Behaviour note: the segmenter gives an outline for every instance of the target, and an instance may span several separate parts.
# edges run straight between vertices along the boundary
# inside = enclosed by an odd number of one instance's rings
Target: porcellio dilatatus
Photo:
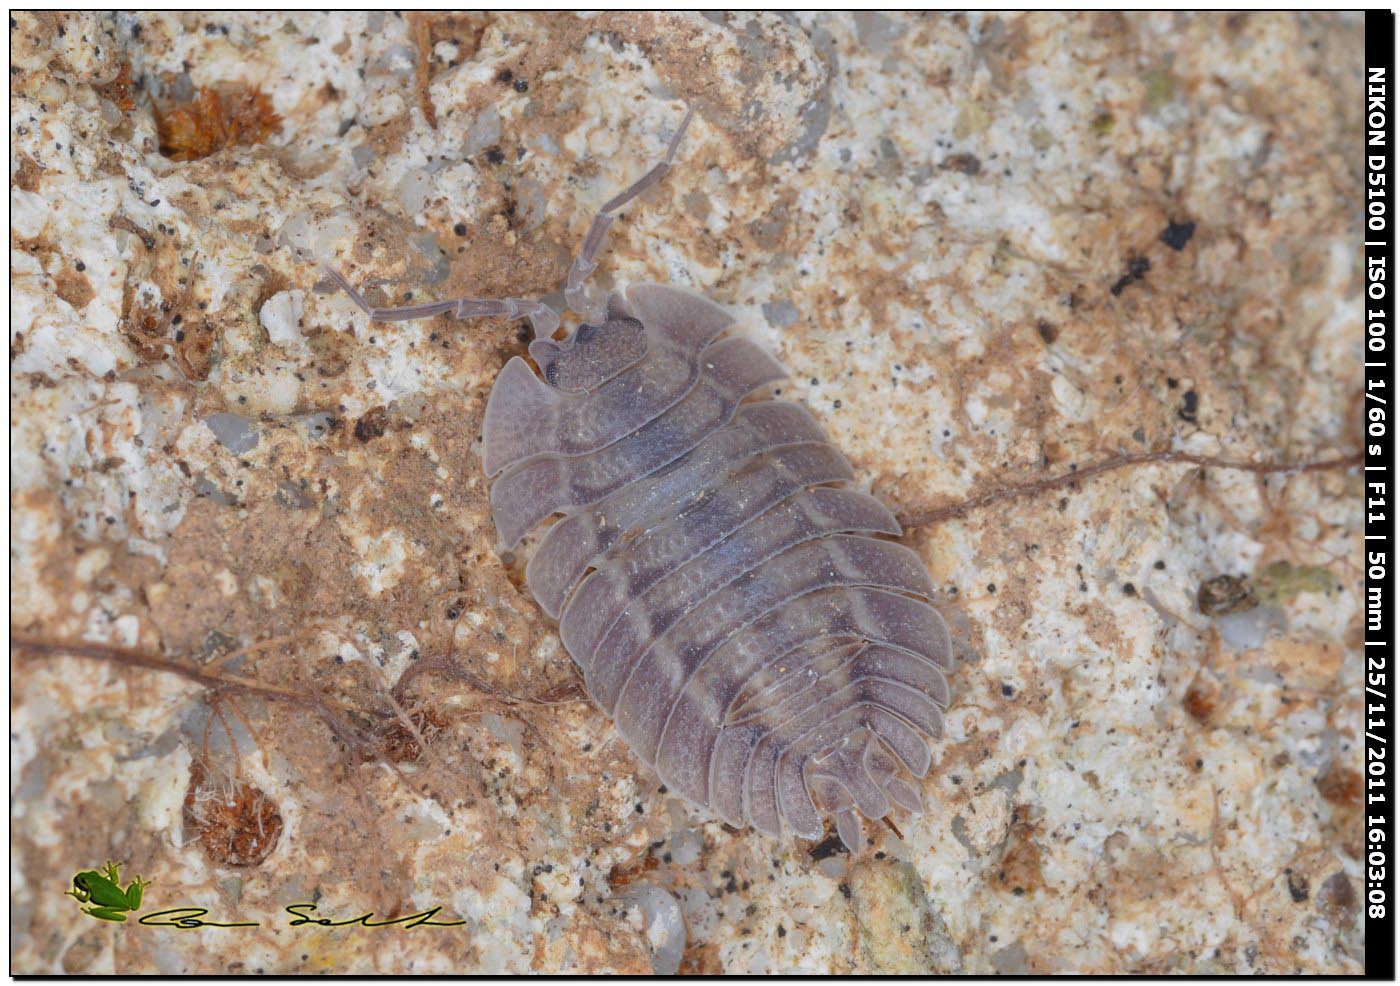
[[[483,422],[483,461],[502,550],[514,549],[535,526],[549,522],[526,566],[526,583],[582,672],[587,690],[634,752],[674,792],[732,825],[819,839],[827,816],[852,852],[862,845],[859,815],[881,820],[893,806],[920,812],[921,794],[908,777],[925,777],[932,761],[928,741],[941,735],[951,646],[946,624],[931,603],[934,587],[917,554],[895,541],[902,529],[889,509],[854,485],[854,470],[804,406],[759,396],[787,374],[777,360],[738,333],[724,308],[687,290],[637,283],[598,301],[586,284],[616,211],[668,174],[693,109],[673,136],[664,159],[599,210],[567,275],[565,301],[588,319],[559,339],[560,316],[540,300],[456,299],[392,308],[373,307],[335,270],[329,275],[376,321],[436,316],[528,318],[534,329],[529,358],[512,357],[494,382]]]

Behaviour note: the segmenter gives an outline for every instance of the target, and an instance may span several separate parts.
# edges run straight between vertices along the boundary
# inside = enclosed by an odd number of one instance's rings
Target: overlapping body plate
[[[857,813],[879,819],[893,806],[918,811],[920,796],[908,776],[922,777],[930,766],[928,739],[940,733],[950,647],[946,626],[930,602],[934,590],[918,556],[891,539],[901,528],[884,505],[851,486],[852,469],[805,408],[759,396],[784,374],[780,365],[750,341],[720,335],[731,323],[723,309],[686,291],[642,284],[611,300],[609,310],[642,323],[646,346],[641,357],[586,393],[558,391],[517,358],[501,373],[489,399],[483,438],[494,515],[503,547],[512,547],[535,526],[555,516],[526,566],[527,583],[582,671],[589,691],[634,751],[677,793],[733,824],[816,838],[827,815],[854,850],[861,834]]]

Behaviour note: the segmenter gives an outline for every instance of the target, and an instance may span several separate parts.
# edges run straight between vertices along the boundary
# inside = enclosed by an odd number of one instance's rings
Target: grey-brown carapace
[[[497,377],[487,405],[482,443],[495,523],[505,550],[552,517],[526,566],[527,584],[583,673],[587,689],[632,749],[671,790],[733,825],[817,839],[832,816],[841,839],[855,852],[861,847],[859,814],[879,820],[894,806],[919,812],[922,799],[909,777],[924,777],[931,763],[928,740],[941,734],[950,643],[927,572],[916,554],[895,541],[902,529],[887,507],[853,486],[852,468],[806,408],[761,396],[786,373],[775,359],[738,334],[723,308],[687,291],[654,284],[634,285],[596,305],[583,285],[615,211],[667,173],[689,114],[661,163],[602,208],[565,285],[570,306],[593,316],[559,341],[557,315],[538,301],[462,299],[395,309],[372,309],[337,275],[333,275],[375,319],[391,320],[436,314],[529,316],[536,329],[529,362],[516,356]]]

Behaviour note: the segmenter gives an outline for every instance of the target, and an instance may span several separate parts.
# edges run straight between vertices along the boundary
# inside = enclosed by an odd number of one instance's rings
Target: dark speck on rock
[[[1307,900],[1310,892],[1310,883],[1306,876],[1298,873],[1288,873],[1288,890],[1293,901],[1299,903]]]
[[[1184,249],[1194,234],[1196,224],[1190,221],[1182,223],[1172,222],[1164,229],[1159,238],[1161,242],[1173,250],[1180,251]]]
[[[1125,288],[1143,278],[1151,268],[1150,260],[1146,256],[1134,255],[1128,258],[1125,274],[1117,280],[1110,289],[1111,293],[1115,296],[1120,295]]]
[[[1193,388],[1183,394],[1182,404],[1178,412],[1180,418],[1185,421],[1193,423],[1197,422],[1197,416],[1199,400],[1197,392]]]
[[[1204,615],[1214,617],[1245,611],[1253,608],[1258,604],[1252,585],[1248,579],[1227,574],[1223,574],[1204,581],[1199,587],[1196,595],[1198,609]]]
[[[387,427],[388,418],[386,410],[382,407],[376,407],[369,410],[357,420],[354,429],[355,438],[362,442],[367,442],[384,434]]]

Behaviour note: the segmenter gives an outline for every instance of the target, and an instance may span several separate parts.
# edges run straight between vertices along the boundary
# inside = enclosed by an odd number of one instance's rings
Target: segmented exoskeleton
[[[509,361],[492,387],[483,428],[484,464],[502,548],[514,548],[533,527],[558,514],[526,565],[527,583],[584,675],[586,687],[636,754],[675,792],[732,824],[817,838],[829,813],[848,848],[860,846],[859,817],[884,818],[892,804],[918,812],[920,793],[903,775],[925,776],[931,762],[926,738],[940,735],[950,643],[926,570],[914,552],[890,539],[902,533],[894,516],[873,497],[852,487],[853,470],[808,411],[789,401],[752,399],[786,374],[779,363],[749,340],[724,334],[734,323],[722,307],[688,292],[655,284],[633,285],[595,308],[584,284],[616,210],[666,174],[691,116],[688,112],[663,161],[604,207],[594,221],[566,282],[566,301],[593,318],[557,341],[558,315],[538,301],[462,299],[398,308],[373,308],[336,272],[331,275],[376,320],[398,320],[436,315],[529,317],[536,335],[528,350],[539,372],[518,356]]]

